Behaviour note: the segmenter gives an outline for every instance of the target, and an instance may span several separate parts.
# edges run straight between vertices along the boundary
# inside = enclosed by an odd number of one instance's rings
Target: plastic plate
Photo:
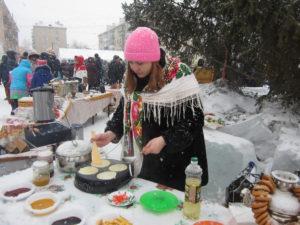
[[[60,204],[60,198],[58,198],[58,196],[50,192],[38,192],[40,193],[36,193],[28,198],[25,203],[25,209],[35,215],[45,215],[54,211]],[[46,199],[44,198],[49,198],[53,200],[55,204],[47,208],[38,210],[39,209],[34,209],[31,207],[31,203],[41,199]]]
[[[84,209],[80,207],[76,206],[71,206],[65,209],[61,209],[63,210],[56,212],[50,217],[49,222],[48,224],[51,225],[55,222],[59,220],[65,219],[69,217],[76,217],[82,220],[81,221],[81,222],[75,225],[84,225],[86,224],[86,220],[85,217],[86,213]]]
[[[5,186],[1,188],[0,194],[1,198],[2,198],[7,201],[17,201],[25,199],[34,193],[35,189],[35,186],[32,184],[28,182],[24,183],[18,183],[10,185]],[[15,190],[20,188],[26,188],[31,189],[28,191],[20,194],[15,197],[4,196],[7,191],[10,191]]]
[[[216,221],[210,220],[202,220],[204,221],[199,221],[193,224],[194,225],[222,225],[224,224]]]
[[[127,191],[117,191],[113,192],[107,196],[108,201],[111,205],[121,207],[127,206],[131,204],[135,201],[135,196],[131,193]]]
[[[166,191],[156,190],[157,191],[152,191],[144,193],[141,197],[140,200],[141,205],[146,209],[153,212],[160,213],[171,211],[171,210],[176,208],[179,203],[178,199],[175,195],[171,193]]]

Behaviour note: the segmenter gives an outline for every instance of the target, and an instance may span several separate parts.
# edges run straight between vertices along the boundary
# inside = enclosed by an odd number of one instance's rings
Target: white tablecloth
[[[64,190],[56,193],[62,199],[70,197],[70,200],[64,203],[53,213],[45,216],[34,216],[24,209],[25,200],[14,202],[6,202],[2,200],[0,202],[0,225],[15,225],[19,224],[26,225],[47,225],[48,223],[55,214],[60,213],[72,207],[80,208],[82,212],[86,215],[87,223],[85,224],[94,224],[97,215],[113,214],[122,215],[131,220],[132,224],[143,225],[188,225],[196,223],[194,222],[183,218],[181,208],[180,206],[170,212],[162,214],[156,214],[145,210],[139,203],[139,199],[142,194],[149,191],[157,190],[157,184],[141,179],[134,179],[122,188],[123,190],[127,190],[133,193],[137,200],[135,204],[128,208],[122,208],[111,206],[108,203],[106,195],[92,194],[84,193],[73,186],[74,178],[75,177],[55,171],[55,173],[48,187],[52,185],[60,185]],[[235,220],[229,210],[216,203],[210,203],[203,200],[201,207],[201,219],[210,219],[217,220],[226,224],[235,225]],[[1,188],[12,183],[31,181],[32,175],[32,169],[27,169],[25,170],[16,172],[12,174],[0,177]],[[183,200],[184,196],[184,193],[176,190],[167,190],[177,196],[179,200]],[[36,191],[44,191],[48,188],[41,189]]]
[[[64,114],[59,120],[65,124],[83,124],[90,118],[96,114],[100,112],[111,103],[113,94],[109,92],[106,93],[93,95],[92,97],[89,96],[81,98],[73,99],[66,100],[63,106],[63,110]]]

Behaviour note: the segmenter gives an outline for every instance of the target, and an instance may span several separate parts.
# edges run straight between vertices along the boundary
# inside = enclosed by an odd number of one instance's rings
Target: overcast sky
[[[55,21],[60,21],[67,29],[67,40],[68,44],[72,44],[75,39],[78,43],[83,43],[92,48],[98,48],[97,39],[97,35],[105,31],[107,25],[111,25],[113,23],[118,23],[120,18],[124,17],[121,5],[122,2],[130,3],[134,0],[4,0],[11,13],[12,13],[19,29],[19,42],[22,46],[24,40],[31,41],[31,33],[33,25],[41,20],[46,25],[50,24],[54,25]]]

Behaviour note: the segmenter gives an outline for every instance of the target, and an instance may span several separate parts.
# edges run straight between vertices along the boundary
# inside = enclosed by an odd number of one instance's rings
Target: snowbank
[[[204,131],[206,147],[208,164],[209,177],[209,181],[208,185],[203,188],[203,192],[204,199],[215,200],[224,200],[225,189],[249,163],[249,161],[253,161],[258,165],[255,152],[254,147],[252,143],[244,139],[220,132],[218,131],[205,129]]]

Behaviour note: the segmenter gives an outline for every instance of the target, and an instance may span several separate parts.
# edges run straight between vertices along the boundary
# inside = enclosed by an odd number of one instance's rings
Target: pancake
[[[127,169],[127,165],[125,164],[116,164],[111,166],[110,165],[109,170],[115,172],[119,172],[123,171]]]
[[[111,180],[116,178],[117,173],[112,171],[107,171],[105,172],[100,173],[97,175],[97,179],[102,180]]]
[[[111,164],[109,160],[100,160],[100,163],[98,164],[96,164],[92,162],[91,165],[98,168],[104,168],[110,165]]]
[[[83,175],[92,175],[97,173],[98,171],[98,169],[96,167],[89,166],[81,168],[78,172],[79,173]]]

